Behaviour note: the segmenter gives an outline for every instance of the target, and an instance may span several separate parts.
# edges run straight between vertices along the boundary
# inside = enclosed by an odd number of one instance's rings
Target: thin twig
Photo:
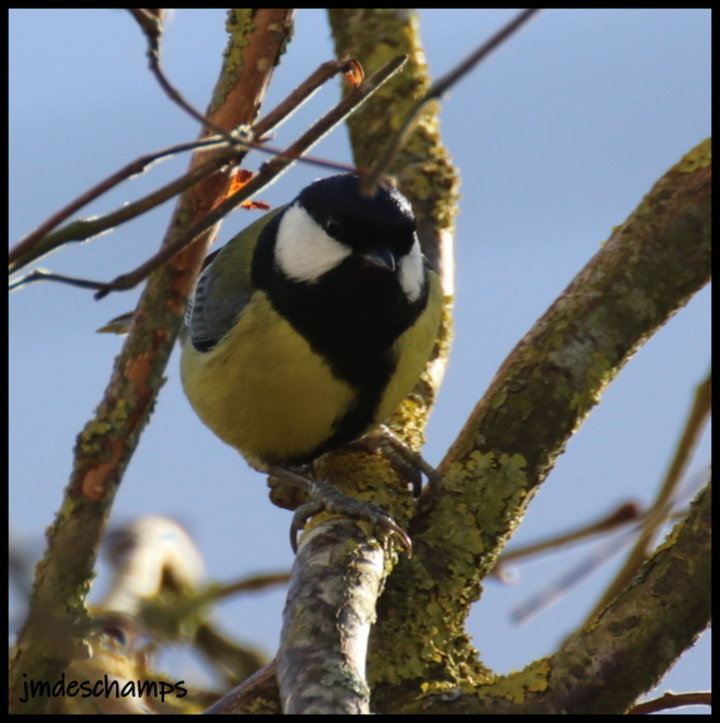
[[[542,9],[525,9],[497,32],[464,61],[451,71],[434,82],[427,94],[425,102],[435,99],[439,99],[458,81],[469,72],[482,60],[498,47],[534,15]]]
[[[282,714],[277,683],[277,663],[273,660],[215,702],[203,713],[208,714],[234,714],[257,713],[257,700],[262,700],[263,713]]]
[[[679,694],[670,692],[664,693],[661,697],[644,702],[636,705],[627,712],[627,714],[646,714],[653,713],[667,709],[695,705],[712,705],[712,691],[699,691],[701,692],[685,693]]]
[[[91,280],[78,277],[74,277],[50,271],[41,268],[37,268],[24,276],[19,277],[10,283],[8,287],[8,291],[13,291],[35,282],[44,281],[56,281],[81,288],[98,289],[98,282]]]
[[[290,117],[306,102],[310,99],[323,84],[340,72],[349,72],[354,61],[350,59],[345,59],[340,61],[334,60],[324,62],[304,81],[295,89],[277,106],[252,127],[257,138],[268,133]]]
[[[161,27],[159,17],[142,9],[130,9],[130,11],[145,35],[148,45],[147,53],[150,70],[167,96],[194,119],[200,123],[203,128],[209,129],[225,139],[231,146],[235,141],[232,133],[215,124],[211,120],[194,108],[170,82],[162,69],[160,59],[160,47]]]
[[[269,573],[246,578],[233,583],[210,586],[200,594],[207,602],[218,600],[241,593],[252,592],[265,589],[276,586],[285,585],[289,582],[290,575],[287,571],[280,573]]]
[[[410,112],[397,133],[386,146],[373,166],[363,178],[361,184],[361,190],[365,195],[372,196],[381,176],[392,163],[398,151],[404,146],[407,139],[414,128],[423,110],[427,104],[434,100],[438,100],[456,83],[541,9],[526,9],[504,26],[454,69],[436,81]]]
[[[11,271],[15,271],[68,243],[87,240],[98,236],[151,210],[211,175],[228,164],[225,156],[216,155],[203,164],[194,168],[187,173],[135,202],[124,205],[102,216],[78,219],[40,238],[32,247],[28,256],[19,256],[16,263],[11,266]],[[10,284],[12,290],[31,280],[49,279],[47,275],[31,279],[31,274]]]
[[[524,546],[515,547],[500,555],[493,570],[493,574],[499,575],[503,566],[512,560],[529,556],[574,543],[594,535],[615,530],[618,527],[638,520],[642,515],[636,502],[627,502],[620,505],[608,515],[572,531]]]
[[[580,562],[561,572],[558,578],[551,580],[538,591],[512,609],[510,613],[510,619],[517,624],[525,623],[533,616],[556,602],[572,588],[621,551],[627,547],[647,529],[653,529],[666,521],[683,519],[687,514],[687,510],[675,512],[672,511],[677,502],[676,498],[672,498],[660,507],[654,507],[641,515],[636,509],[622,510],[629,505],[622,505],[617,512],[616,524],[622,524],[624,515],[629,515],[625,521],[633,523],[628,529],[611,539],[600,543]],[[519,554],[530,554],[562,544],[562,537],[532,546],[516,550]],[[503,571],[496,566],[492,572],[502,578]],[[585,535],[585,531],[580,530],[577,539]],[[606,531],[610,532],[615,525],[610,525]],[[504,562],[506,557],[501,555],[500,562]],[[704,483],[709,483],[709,479],[703,478]],[[612,524],[612,518],[608,518],[607,522]],[[566,541],[571,542],[571,534]]]
[[[691,408],[676,448],[675,453],[656,497],[646,515],[645,522],[634,546],[623,566],[602,596],[590,615],[594,616],[624,588],[635,575],[650,553],[653,542],[661,525],[665,523],[672,510],[672,502],[685,470],[690,461],[692,453],[699,440],[711,410],[711,375],[709,375],[697,386]]]
[[[189,150],[195,150],[205,145],[215,145],[217,141],[208,140],[179,144],[162,150],[141,156],[109,176],[97,184],[54,214],[34,230],[28,234],[14,247],[9,251],[9,272],[14,273],[23,266],[48,252],[33,253],[35,245],[54,228],[78,210],[114,187],[121,182],[133,176],[141,174],[150,166],[158,160]]]

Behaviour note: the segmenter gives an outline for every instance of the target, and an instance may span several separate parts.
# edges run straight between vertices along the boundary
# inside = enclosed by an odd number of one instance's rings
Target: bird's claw
[[[442,486],[442,477],[437,470],[424,459],[420,453],[412,449],[397,436],[390,428],[383,424],[378,426],[374,431],[358,440],[372,450],[382,449],[400,468],[410,469],[418,474],[411,478],[414,496],[418,499],[418,506],[421,512],[427,511],[434,505]],[[424,474],[427,479],[427,484],[423,490],[421,484],[420,474]]]
[[[273,475],[285,479],[301,488],[311,497],[311,501],[298,507],[293,516],[290,531],[290,540],[293,551],[297,552],[298,545],[297,539],[300,532],[311,517],[322,510],[365,520],[371,523],[380,532],[382,537],[392,536],[396,538],[408,555],[412,556],[412,543],[410,537],[386,512],[376,505],[355,498],[346,494],[330,483],[303,475],[295,471],[280,467],[274,467],[269,470]]]
[[[342,505],[338,506],[334,503],[328,504],[321,500],[314,500],[300,506],[294,513],[290,530],[290,541],[294,554],[298,549],[298,537],[308,520],[320,511],[325,510],[332,513],[343,514],[368,521],[378,530],[383,538],[390,536],[395,537],[407,554],[412,557],[412,541],[408,535],[390,516],[377,506],[346,496],[350,502],[348,506]]]

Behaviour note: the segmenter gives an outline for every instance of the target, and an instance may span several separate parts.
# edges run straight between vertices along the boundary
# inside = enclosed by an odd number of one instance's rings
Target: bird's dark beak
[[[397,267],[396,257],[390,249],[376,249],[375,250],[367,251],[361,254],[360,256],[364,263],[368,265],[373,266],[391,271],[395,271]]]

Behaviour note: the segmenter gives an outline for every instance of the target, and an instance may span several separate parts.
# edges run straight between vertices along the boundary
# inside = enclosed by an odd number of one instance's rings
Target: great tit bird
[[[408,200],[390,185],[380,185],[372,198],[361,195],[358,175],[344,174],[321,179],[304,188],[292,202],[265,215],[227,243],[201,273],[188,308],[182,342],[181,375],[185,393],[199,417],[220,438],[237,449],[254,468],[275,474],[278,469],[303,466],[325,453],[361,437],[391,415],[415,385],[433,349],[441,321],[441,292],[438,276],[425,262],[415,231],[415,220]]]

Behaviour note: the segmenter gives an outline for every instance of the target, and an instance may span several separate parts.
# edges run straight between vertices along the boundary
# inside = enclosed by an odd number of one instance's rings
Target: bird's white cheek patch
[[[276,262],[283,273],[292,280],[311,283],[318,281],[321,276],[335,267],[351,254],[351,250],[333,239],[327,234],[321,228],[304,209],[294,203],[283,215],[278,228],[275,252]]]
[[[400,262],[399,275],[400,284],[403,290],[410,302],[416,301],[421,295],[423,288],[425,275],[422,255],[419,244],[416,238],[409,253],[402,258]]]

